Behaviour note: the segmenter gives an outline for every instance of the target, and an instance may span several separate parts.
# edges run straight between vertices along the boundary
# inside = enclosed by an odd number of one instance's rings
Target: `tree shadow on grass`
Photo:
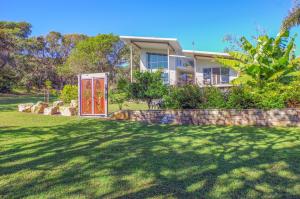
[[[300,134],[299,129],[288,129],[241,127],[188,126],[149,125],[138,123],[91,120],[87,119],[59,126],[22,128],[10,127],[1,128],[0,140],[9,139],[11,135],[16,141],[6,146],[0,152],[0,176],[3,180],[0,190],[0,195],[10,197],[26,197],[30,196],[51,197],[69,197],[78,196],[96,198],[149,198],[153,197],[196,198],[300,198],[300,191]]]

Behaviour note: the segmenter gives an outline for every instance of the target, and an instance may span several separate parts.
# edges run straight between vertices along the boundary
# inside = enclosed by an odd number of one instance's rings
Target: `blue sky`
[[[108,0],[104,1],[98,0],[73,1],[65,0],[25,0],[0,0],[1,9],[0,16],[0,20],[23,21],[31,22],[32,26],[32,35],[42,35],[46,34],[50,31],[58,31],[64,33],[81,33],[89,35],[95,35],[101,33],[112,33],[120,35],[148,36],[165,37],[174,37],[179,39],[184,49],[192,49],[192,41],[195,41],[195,49],[209,51],[223,51],[227,44],[222,41],[225,35],[231,34],[237,36],[245,35],[249,38],[257,34],[258,30],[263,30],[272,35],[276,35],[279,29],[282,20],[287,14],[292,4],[292,0],[187,0],[183,1],[143,0]],[[297,39],[297,54],[300,55],[300,34]],[[299,32],[300,28],[294,28],[293,32]]]

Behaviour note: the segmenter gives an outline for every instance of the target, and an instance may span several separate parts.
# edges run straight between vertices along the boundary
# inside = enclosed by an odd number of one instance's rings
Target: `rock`
[[[64,102],[60,100],[58,101],[54,101],[53,103],[53,107],[57,107],[65,105],[64,104]]]
[[[58,106],[50,106],[52,107],[48,107],[44,109],[44,115],[54,115],[60,113],[58,112],[59,108]]]
[[[130,116],[129,111],[122,110],[120,111],[114,112],[111,117],[112,119],[121,120],[129,120],[130,118]]]
[[[31,103],[26,103],[28,104],[19,104],[18,107],[18,111],[21,112],[31,112],[31,107],[35,104]]]
[[[71,100],[70,107],[77,108],[78,108],[78,100]]]
[[[72,116],[77,115],[77,111],[76,108],[72,107],[59,107],[59,112],[60,112],[62,116]]]
[[[38,102],[34,105],[31,107],[31,111],[32,113],[41,114],[45,111],[43,110],[48,107],[48,104],[44,102],[40,101]]]

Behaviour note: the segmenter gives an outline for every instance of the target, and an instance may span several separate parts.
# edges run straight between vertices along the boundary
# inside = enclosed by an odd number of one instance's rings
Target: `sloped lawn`
[[[294,128],[219,127],[213,126],[181,126],[147,125],[138,123],[107,121],[96,119],[84,119],[75,117],[45,116],[14,112],[15,103],[14,99],[0,98],[0,198],[111,198],[300,198],[300,129]],[[19,99],[18,103],[31,100],[24,97]]]

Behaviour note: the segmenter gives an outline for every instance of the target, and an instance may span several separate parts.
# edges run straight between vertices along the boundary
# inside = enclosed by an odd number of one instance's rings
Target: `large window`
[[[214,85],[219,84],[228,84],[229,82],[229,69],[227,68],[223,68],[217,67],[219,68],[204,68],[203,71],[203,83],[207,85],[210,84]]]
[[[157,69],[164,68],[168,68],[168,60],[167,55],[163,54],[151,53],[147,53],[148,64],[148,68],[151,69]]]

